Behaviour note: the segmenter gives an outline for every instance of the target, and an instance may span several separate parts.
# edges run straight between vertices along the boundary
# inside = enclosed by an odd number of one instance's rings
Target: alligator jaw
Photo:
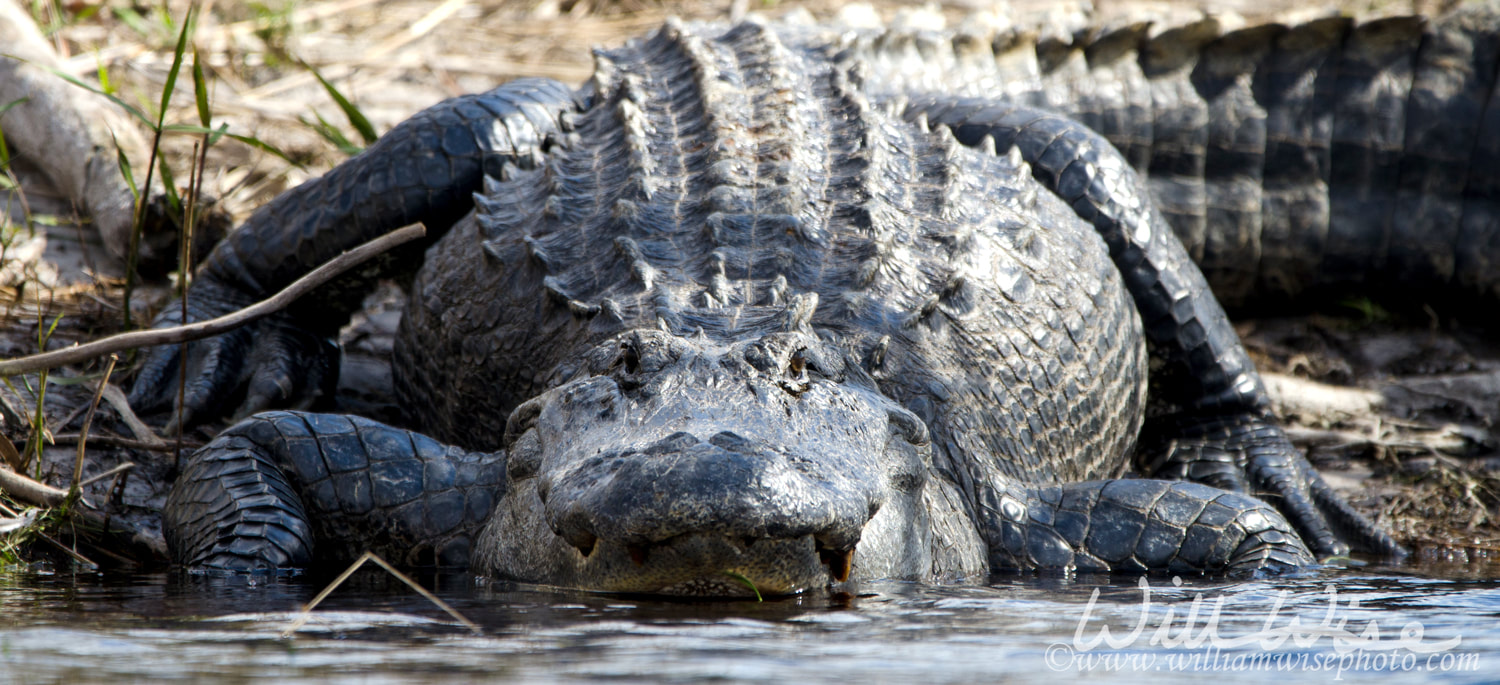
[[[581,560],[580,571],[584,587],[606,592],[703,597],[737,597],[790,595],[848,580],[853,550],[839,552],[827,550],[809,535],[790,539],[750,539],[702,533],[682,535],[655,543],[625,544],[600,539]]]

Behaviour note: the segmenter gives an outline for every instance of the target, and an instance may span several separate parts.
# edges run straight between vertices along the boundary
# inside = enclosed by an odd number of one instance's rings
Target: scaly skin
[[[357,417],[267,411],[224,432],[184,470],[165,507],[167,540],[173,558],[191,566],[244,569],[309,567],[316,559],[347,564],[368,549],[402,566],[468,566],[470,546],[505,486],[503,456],[469,452],[440,445],[429,438]]]
[[[986,52],[954,38],[914,70],[901,40],[796,27],[666,28],[650,38],[601,55],[597,75],[575,104],[551,97],[557,133],[484,181],[474,212],[434,245],[415,281],[396,347],[396,387],[417,426],[462,454],[489,452],[508,467],[493,514],[467,551],[443,547],[486,575],[612,591],[732,595],[731,571],[777,593],[804,590],[821,577],[966,578],[1007,567],[1224,572],[1302,565],[1347,547],[1399,555],[1391,539],[1336,499],[1269,418],[1261,382],[1189,256],[1247,244],[1260,271],[1230,278],[1295,290],[1306,285],[1273,240],[1349,234],[1345,226],[1303,221],[1288,205],[1349,206],[1298,190],[1293,158],[1301,149],[1339,169],[1351,166],[1343,151],[1387,148],[1354,141],[1371,84],[1387,82],[1373,55],[1396,54],[1414,24],[1394,21],[1365,29],[1342,22],[1250,29],[1221,37],[1201,26],[1148,40],[1144,31],[1111,34],[1079,49],[1082,62],[1045,45],[1047,69],[992,93],[1010,65],[993,52],[936,94],[908,76]],[[269,501],[213,489],[213,470],[193,468],[182,486],[202,508],[168,511],[185,538],[250,552],[228,566],[279,565],[277,548],[258,530],[220,535],[236,513],[262,506],[289,513],[348,495],[285,467]],[[280,250],[248,251],[277,233],[263,225],[208,266],[203,287],[239,291],[265,286],[244,273],[278,274]],[[1409,53],[1417,69],[1494,39],[1481,8],[1437,21]],[[289,441],[232,435],[205,448],[193,462],[292,464]],[[307,193],[338,209],[350,176],[395,184],[372,171],[408,158],[373,150]],[[1092,119],[1125,156],[1079,125],[1021,105],[1061,93],[1102,113]],[[1204,216],[1185,251],[1130,166],[1170,171],[1151,183],[1177,216]],[[351,245],[338,217],[316,212],[288,234],[313,243]],[[1488,179],[1469,166],[1459,187],[1464,222],[1483,222]],[[1119,115],[1108,81],[1137,72],[1125,94],[1151,93],[1152,116]],[[382,543],[370,526],[338,523],[327,536],[334,551]],[[1464,87],[1416,102],[1414,111],[1462,111],[1473,93]],[[1432,171],[1422,149],[1383,158],[1371,168]],[[424,150],[411,128],[392,131],[390,145]],[[414,214],[380,207],[381,233]],[[460,197],[480,182],[476,174],[434,196]],[[1331,146],[1299,127],[1313,115],[1312,131],[1344,131]],[[1116,479],[1133,465],[1141,474],[1200,482]],[[1353,86],[1313,91],[1337,74]],[[1412,92],[1438,94],[1430,80],[1416,79]],[[1465,83],[1490,73],[1456,68]],[[1482,108],[1467,128],[1488,131]],[[374,470],[378,446],[360,446]],[[468,211],[464,202],[421,210]],[[183,558],[228,558],[199,550]]]
[[[967,96],[1001,98],[1012,104],[1042,107],[1073,117],[1107,138],[1144,175],[1157,205],[1204,273],[1218,298],[1230,306],[1283,306],[1317,296],[1358,294],[1396,301],[1443,301],[1490,307],[1500,294],[1500,185],[1494,170],[1500,162],[1500,89],[1495,88],[1500,50],[1500,1],[1478,0],[1439,17],[1391,17],[1363,23],[1335,16],[1294,26],[1269,23],[1227,32],[1213,17],[1175,28],[1130,23],[1116,28],[1077,32],[1071,42],[1038,38],[1024,30],[977,36],[962,30],[951,36],[898,30],[857,32],[841,49],[841,58],[867,63],[865,86],[875,99]]]
[[[1154,374],[1153,399],[1175,413],[1157,418],[1146,430],[1153,439],[1139,449],[1136,462],[1144,475],[1195,480],[1238,492],[1253,492],[1276,498],[1316,554],[1327,557],[1349,552],[1313,501],[1310,488],[1322,481],[1267,414],[1270,401],[1225,314],[1161,216],[1149,202],[1135,202],[1147,195],[1122,155],[1096,133],[1061,115],[1008,103],[974,99],[922,100],[907,105],[906,118],[923,117],[952,129],[961,143],[998,148],[1017,147],[1037,178],[1092,223],[1102,235],[1142,316],[1147,340],[1163,367]],[[1345,510],[1336,513],[1364,548],[1397,555],[1401,549],[1389,536],[1357,516],[1350,521]],[[1203,453],[1176,442],[1181,438],[1206,436],[1200,426],[1211,423],[1217,431],[1204,441],[1228,459],[1205,459]]]

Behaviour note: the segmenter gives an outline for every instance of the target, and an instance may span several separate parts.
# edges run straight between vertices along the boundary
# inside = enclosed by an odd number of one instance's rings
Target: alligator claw
[[[1254,495],[1272,504],[1296,529],[1311,552],[1320,560],[1349,554],[1351,541],[1362,551],[1398,558],[1406,552],[1386,533],[1353,510],[1331,491],[1284,432],[1267,417],[1251,414],[1216,416],[1184,416],[1159,419],[1154,431],[1143,437],[1137,456],[1137,468],[1152,478],[1198,482],[1217,488]]]
[[[338,378],[338,347],[330,340],[299,328],[285,315],[278,315],[217,336],[185,344],[163,345],[146,351],[145,360],[130,393],[130,403],[140,414],[172,410],[166,424],[169,432],[219,418],[235,407],[234,398],[242,397],[232,415],[236,420],[270,408],[309,408],[318,398],[331,395]],[[196,287],[190,299],[187,323],[206,320],[239,308],[239,298],[226,296],[209,286],[202,293]],[[173,302],[157,317],[154,328],[172,327],[184,323],[180,303]]]

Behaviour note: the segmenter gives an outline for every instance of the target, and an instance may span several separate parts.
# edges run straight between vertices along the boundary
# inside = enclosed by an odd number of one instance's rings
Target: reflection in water
[[[281,681],[370,680],[461,682],[485,679],[782,680],[913,681],[1073,680],[1082,675],[1137,682],[1213,679],[1223,681],[1382,679],[1488,683],[1500,661],[1500,587],[1486,570],[1325,570],[1253,582],[1151,579],[1149,606],[1134,579],[1003,577],[986,587],[936,587],[902,583],[867,584],[850,593],[821,593],[764,602],[691,602],[597,595],[477,581],[466,575],[426,576],[420,580],[485,630],[477,637],[383,573],[363,571],[330,597],[293,639],[279,636],[327,579],[147,575],[133,577],[0,573],[0,678],[2,682],[276,678]],[[1379,637],[1362,651],[1335,642],[1332,633],[1367,637],[1372,624]],[[1398,644],[1408,623],[1421,627],[1420,640]],[[1110,650],[1099,638],[1105,629],[1120,647]],[[1458,645],[1423,653],[1456,638]],[[1274,640],[1290,624],[1296,634]]]

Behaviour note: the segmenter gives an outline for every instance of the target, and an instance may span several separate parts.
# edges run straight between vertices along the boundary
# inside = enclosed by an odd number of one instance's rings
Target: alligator
[[[753,20],[727,25],[668,24],[619,48],[597,51],[594,77],[580,88],[531,78],[437,104],[400,124],[362,154],[270,202],[215,248],[191,285],[187,319],[205,319],[268,295],[348,247],[420,220],[435,237],[400,250],[257,326],[147,355],[131,402],[194,423],[233,412],[244,417],[187,460],[163,511],[171,555],[182,566],[239,570],[301,568],[349,560],[367,549],[401,565],[463,567],[483,576],[601,591],[693,595],[781,594],[871,577],[963,582],[1001,571],[1256,573],[1310,565],[1351,551],[1398,558],[1402,547],[1336,496],[1275,423],[1264,387],[1209,284],[1233,302],[1263,290],[1293,298],[1336,282],[1418,279],[1482,297],[1493,294],[1500,106],[1490,107],[1500,41],[1496,6],[1480,4],[1435,19],[1329,20],[1221,32],[1212,19],[1154,34],[1143,24],[1040,42],[1018,35],[859,30]],[[409,285],[392,364],[407,426],[307,410],[329,393],[338,368],[335,335],[376,279],[397,276]],[[174,303],[156,325],[183,322]]]

